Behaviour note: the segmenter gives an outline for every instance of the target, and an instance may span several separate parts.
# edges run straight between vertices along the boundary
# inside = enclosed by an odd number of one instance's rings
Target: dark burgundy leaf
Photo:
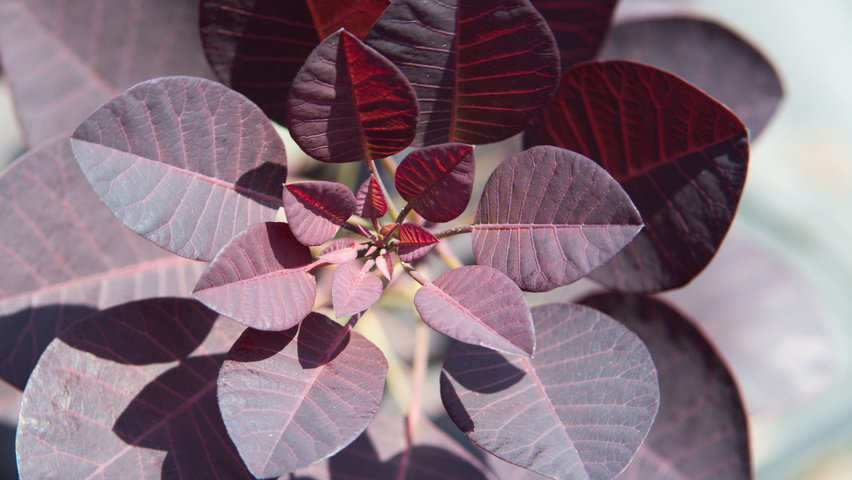
[[[294,77],[321,38],[342,28],[362,37],[387,4],[389,0],[201,0],[201,39],[210,64],[223,82],[241,92],[258,104],[272,119],[283,125],[285,119],[285,102]]]
[[[359,188],[355,195],[356,199],[356,207],[355,214],[363,218],[378,218],[384,216],[387,211],[387,205],[386,200],[380,186],[373,176],[371,175]]]
[[[618,479],[623,480],[667,479],[676,480],[748,480],[752,478],[746,417],[741,399],[732,375],[713,347],[690,322],[664,303],[651,298],[633,295],[603,294],[583,299],[582,303],[612,316],[638,335],[648,348],[657,367],[661,393],[659,412],[645,442],[626,471]]]
[[[383,284],[379,277],[355,263],[347,263],[338,266],[335,270],[332,282],[332,299],[336,317],[340,318],[356,314],[367,309],[381,297],[383,290]]]
[[[333,238],[341,226],[355,212],[355,198],[351,191],[344,185],[335,182],[321,181],[305,181],[286,185],[283,195],[284,208],[293,233],[299,241],[305,245],[312,246],[320,245]]]
[[[551,304],[531,309],[535,324],[537,351],[533,358],[513,356],[509,358],[486,348],[460,343],[455,345],[445,361],[441,379],[442,400],[451,418],[476,444],[500,458],[555,479],[576,478],[610,480],[624,469],[645,439],[659,405],[659,392],[656,373],[648,351],[635,335],[606,315],[587,307],[565,304]]]
[[[271,123],[256,106],[243,96],[218,83],[193,77],[166,77],[140,83],[94,112],[73,134],[72,149],[88,179],[103,200],[125,225],[161,246],[185,257],[208,261],[237,233],[254,223],[273,220],[280,203],[282,184],[286,177],[286,160],[283,142]]]
[[[32,150],[14,162],[0,178],[0,273],[0,320],[0,378],[22,389],[42,352],[58,333],[90,313],[125,302],[148,297],[188,295],[205,265],[169,253],[125,228],[97,197],[73,157],[67,137],[61,137]]]
[[[380,230],[379,234],[383,237],[387,237],[391,235],[396,229],[399,225],[400,224],[394,223],[390,223],[385,225],[380,229]]]
[[[493,172],[486,185],[478,207],[472,232],[473,252],[477,263],[494,267],[507,275],[525,291],[546,291],[578,280],[610,258],[630,241],[642,227],[641,219],[626,193],[605,171],[588,158],[563,149],[548,146],[531,148],[507,159]]]
[[[399,241],[397,253],[402,262],[410,263],[421,258],[425,255],[438,243],[438,239],[430,232],[424,228],[414,223],[407,222],[402,224],[399,230]]]
[[[307,466],[333,454],[356,438],[366,428],[378,411],[388,366],[380,350],[359,334],[337,324],[321,314],[311,313],[298,328],[274,333],[247,330],[234,346],[220,372],[218,390],[220,408],[230,435],[251,472],[259,478],[282,475]]]
[[[316,281],[306,268],[311,262],[311,251],[295,238],[286,223],[268,222],[251,226],[228,243],[211,262],[199,280],[193,292],[195,297],[214,310],[252,328],[277,331],[289,329],[304,319],[313,310],[316,294]]]
[[[50,344],[36,367],[24,393],[17,436],[17,455],[22,478],[216,478],[251,479],[225,429],[216,400],[216,379],[227,350],[242,329],[238,324],[218,315],[191,299],[158,298],[124,304],[98,313],[72,326]]]
[[[475,177],[475,164],[472,146],[461,144],[442,144],[423,148],[414,151],[404,158],[397,168],[395,176],[395,186],[400,195],[411,204],[413,209],[427,220],[437,223],[449,222],[461,215],[469,203]]]
[[[782,87],[774,68],[762,54],[746,41],[727,28],[711,21],[681,17],[640,20],[615,26],[608,36],[600,55],[601,59],[624,59],[651,65],[675,74],[695,85],[732,109],[748,128],[752,141],[760,134],[775,112],[783,95]]]
[[[622,185],[642,215],[645,227],[629,245],[606,264],[594,271],[590,277],[610,287],[624,291],[651,292],[679,287],[688,282],[707,265],[727,232],[736,210],[745,180],[748,160],[748,134],[741,121],[728,109],[680,78],[655,68],[625,61],[585,63],[565,72],[557,96],[527,135],[527,144],[549,143],[576,151],[598,162]]]
[[[438,332],[460,341],[493,349],[510,354],[532,356],[535,349],[535,335],[531,314],[523,293],[510,279],[497,270],[487,266],[466,266],[445,272],[434,281],[423,286],[415,293],[414,304],[419,314],[425,323]]]
[[[562,70],[568,69],[578,63],[593,59],[608,33],[613,12],[618,0],[531,0],[532,4],[546,20],[556,39],[560,51]]]
[[[489,143],[505,139],[527,128],[556,90],[559,74],[559,61],[556,43],[545,21],[526,0],[499,0],[491,1],[461,0],[402,0],[392,3],[378,19],[366,37],[366,42],[396,64],[413,84],[420,103],[420,121],[416,142],[417,146],[456,142],[472,144]]]
[[[341,238],[334,241],[321,251],[317,258],[320,260],[333,264],[340,264],[349,262],[356,259],[358,255],[358,247],[352,239],[348,238]]]
[[[55,136],[72,130],[97,107],[139,82],[150,78],[169,75],[213,76],[203,54],[197,33],[198,16],[196,0],[147,0],[143,2],[107,0],[77,0],[67,3],[50,0],[4,0],[0,6],[0,45],[4,74],[10,82],[24,136],[28,144],[37,145]]]
[[[390,156],[406,148],[413,140],[418,119],[419,109],[414,90],[400,70],[388,60],[345,30],[341,30],[326,38],[311,54],[295,78],[287,100],[286,124],[294,140],[304,152],[319,161],[337,163],[370,160]]]

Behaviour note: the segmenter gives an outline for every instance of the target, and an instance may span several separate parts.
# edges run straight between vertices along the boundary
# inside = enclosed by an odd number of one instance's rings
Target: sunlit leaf
[[[356,259],[358,255],[358,250],[357,246],[353,240],[349,238],[341,238],[331,243],[319,253],[318,259],[334,264],[342,264]]]
[[[364,270],[361,266],[355,263],[347,263],[338,266],[335,270],[332,282],[332,298],[335,314],[339,318],[352,315],[366,310],[379,299],[383,291],[383,285],[381,279],[376,275],[368,270]]]
[[[387,205],[386,200],[380,186],[372,175],[359,187],[356,193],[356,205],[355,214],[363,218],[378,218],[384,216],[387,211]]]
[[[404,158],[397,168],[395,176],[395,186],[400,195],[413,206],[413,210],[428,220],[437,223],[448,222],[458,217],[465,209],[470,201],[475,175],[475,164],[472,146],[461,144],[441,144],[415,150]]]
[[[283,195],[284,208],[293,233],[299,241],[305,245],[312,246],[320,245],[333,238],[341,226],[355,211],[355,198],[351,191],[344,185],[335,182],[321,181],[305,181],[286,185]]]
[[[430,232],[417,224],[406,222],[401,225],[399,231],[399,241],[397,253],[401,261],[409,263],[421,258],[425,255],[438,243],[438,239]]]

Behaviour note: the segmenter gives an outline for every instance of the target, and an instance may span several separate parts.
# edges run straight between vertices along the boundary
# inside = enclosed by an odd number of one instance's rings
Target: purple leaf
[[[52,0],[5,0],[0,7],[0,49],[2,53],[3,72],[10,82],[24,136],[28,145],[37,145],[55,136],[72,130],[96,108],[138,82],[155,77],[180,74],[210,77],[212,73],[206,63],[196,31],[198,20],[196,0],[147,0],[143,2],[105,0],[76,0],[70,3],[58,3]]]
[[[657,367],[661,393],[659,412],[645,442],[626,471],[620,476],[619,480],[668,479],[689,480],[752,480],[746,417],[736,384],[725,363],[701,332],[677,312],[658,300],[649,297],[605,294],[585,298],[582,303],[611,315],[638,335],[648,348]]]
[[[386,200],[379,184],[371,174],[370,177],[361,185],[356,193],[356,208],[355,213],[362,218],[378,218],[384,216],[387,211],[387,205]]]
[[[414,298],[415,307],[425,323],[438,332],[460,341],[493,349],[510,354],[532,356],[535,349],[535,335],[531,314],[523,293],[514,282],[497,270],[487,266],[466,266],[445,272],[433,282],[425,285],[418,290]]]
[[[306,268],[311,262],[310,250],[296,240],[286,223],[267,223],[253,225],[238,235],[219,252],[202,275],[193,292],[194,296],[212,309],[254,329],[278,331],[289,329],[304,319],[313,310],[316,294],[316,281]]]
[[[220,373],[218,387],[219,404],[230,435],[251,472],[260,478],[282,475],[307,466],[333,454],[356,438],[367,426],[378,412],[388,365],[379,349],[359,334],[337,324],[321,314],[311,313],[299,327],[284,332],[272,333],[248,330],[233,347]]]
[[[526,291],[545,291],[574,282],[605,262],[629,242],[642,227],[641,219],[626,193],[605,171],[589,159],[570,151],[550,146],[529,149],[507,159],[492,174],[487,182],[476,213],[472,234],[473,250],[477,264],[494,267],[507,275]]]
[[[0,276],[0,378],[22,389],[42,352],[58,333],[90,313],[125,302],[148,297],[187,295],[205,265],[169,253],[125,228],[97,197],[73,157],[67,137],[61,137],[32,150],[12,164],[0,178],[0,271],[6,272]]]
[[[321,251],[317,258],[320,260],[333,264],[341,264],[349,262],[356,259],[358,255],[358,248],[353,240],[349,238],[341,238],[331,243]]]
[[[745,127],[731,111],[680,78],[652,67],[625,61],[609,61],[583,64],[565,72],[557,95],[527,135],[527,144],[549,143],[576,151],[598,162],[622,185],[642,215],[645,227],[628,246],[607,263],[593,272],[590,277],[609,287],[623,291],[650,292],[683,286],[702,270],[715,254],[733,219],[744,184],[748,160],[748,139]]]
[[[578,63],[593,59],[608,33],[613,12],[618,0],[531,0],[532,4],[546,20],[556,39],[560,51],[562,70],[568,69]]]
[[[356,314],[365,310],[375,303],[381,297],[383,290],[383,284],[379,277],[355,263],[347,263],[338,266],[335,270],[332,282],[332,299],[336,317],[340,318]]]
[[[286,177],[286,160],[283,142],[263,113],[245,97],[216,82],[190,77],[166,77],[140,83],[94,112],[73,134],[72,149],[88,179],[103,200],[125,225],[166,249],[189,258],[208,261],[236,234],[252,224],[273,219],[279,206],[283,182]]]
[[[194,300],[158,298],[124,304],[98,313],[72,326],[48,347],[35,369],[24,393],[16,441],[18,462],[22,478],[167,478],[216,478],[251,479],[226,431],[217,405],[216,390],[217,375],[228,348],[241,331],[239,325],[210,311]]]
[[[475,177],[475,164],[472,146],[461,144],[442,144],[423,148],[414,151],[404,158],[397,168],[395,176],[395,186],[400,195],[411,204],[413,209],[427,220],[437,223],[449,222],[461,215],[469,203]]]
[[[367,36],[366,42],[396,64],[413,84],[420,103],[421,117],[415,146],[457,142],[472,144],[489,143],[505,139],[527,128],[556,90],[559,74],[559,59],[555,41],[545,21],[526,0],[477,1],[473,0],[401,0],[392,3],[378,19]]]
[[[414,90],[400,70],[388,60],[344,29],[329,36],[310,55],[294,80],[287,101],[286,124],[294,140],[304,152],[319,161],[337,163],[371,160],[395,154],[407,147],[413,140],[418,119],[419,109]]]
[[[609,34],[600,55],[602,59],[624,59],[651,65],[675,74],[696,86],[731,108],[749,129],[749,134],[752,141],[760,134],[775,112],[783,95],[782,87],[774,68],[761,53],[746,41],[725,27],[711,21],[681,17],[673,17],[637,21],[616,25]]]
[[[389,281],[393,281],[394,261],[393,256],[393,252],[386,252],[378,257],[376,260],[376,267]]]
[[[438,243],[438,239],[430,232],[424,228],[414,223],[406,222],[401,225],[399,231],[399,241],[397,253],[402,262],[410,263],[421,258],[425,255]]]
[[[321,181],[305,181],[286,185],[283,194],[284,209],[294,235],[303,245],[314,246],[321,245],[334,237],[341,226],[355,212],[355,198],[351,191],[344,185],[335,182]]]
[[[610,480],[624,469],[645,439],[658,408],[659,394],[656,373],[648,351],[634,334],[607,316],[587,307],[565,304],[551,304],[531,309],[535,323],[537,352],[533,358],[513,356],[509,359],[491,350],[461,343],[455,345],[445,361],[441,377],[442,400],[451,418],[474,443],[500,458],[554,479],[579,478]]]

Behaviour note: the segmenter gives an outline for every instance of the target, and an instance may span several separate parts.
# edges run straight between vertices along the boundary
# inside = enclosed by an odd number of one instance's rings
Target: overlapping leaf
[[[363,218],[378,218],[384,216],[387,211],[387,203],[380,186],[373,176],[371,175],[359,188],[355,195],[356,201],[356,205],[355,214]]]
[[[356,202],[353,194],[346,186],[335,182],[321,181],[305,181],[286,185],[283,195],[284,208],[293,233],[299,241],[305,245],[312,246],[320,245],[333,238],[341,226],[355,211]]]
[[[533,128],[527,131],[527,144],[549,143],[574,150],[598,162],[622,185],[642,215],[645,227],[633,242],[606,264],[593,272],[591,277],[610,287],[624,291],[651,292],[682,286],[700,272],[712,258],[725,235],[735,214],[744,183],[748,160],[748,138],[744,125],[731,111],[680,78],[655,68],[625,61],[609,61],[583,64],[565,72],[557,95]]]
[[[242,329],[238,324],[211,311],[192,299],[157,298],[124,304],[98,313],[70,327],[50,344],[36,367],[24,393],[16,442],[21,478],[208,478],[251,479],[226,431],[217,403],[216,386],[218,372],[227,351]]]
[[[147,297],[187,295],[203,269],[203,264],[182,258],[165,251],[124,227],[100,201],[74,160],[67,137],[63,136],[32,150],[14,162],[0,177],[0,255],[0,319],[0,378],[22,390],[41,353],[60,331],[96,310]]]
[[[419,259],[425,255],[438,243],[438,239],[430,232],[424,228],[414,223],[406,222],[401,225],[399,231],[399,240],[397,253],[401,261],[409,263]]]
[[[416,142],[417,146],[456,142],[472,144],[490,143],[507,138],[525,129],[555,92],[559,74],[559,58],[555,41],[544,20],[526,0],[502,0],[490,2],[471,0],[405,0],[392,3],[374,24],[365,41],[396,64],[413,84],[420,103],[420,120]]]
[[[458,217],[465,209],[470,201],[475,175],[475,164],[472,146],[463,144],[441,144],[415,150],[404,158],[397,168],[395,176],[395,186],[400,195],[412,206],[413,210],[428,220],[437,223],[448,222]]]
[[[656,372],[647,349],[635,335],[606,315],[586,307],[564,304],[551,304],[532,309],[536,333],[536,355],[532,358],[514,356],[509,358],[486,348],[459,343],[455,345],[445,361],[441,379],[442,400],[450,416],[474,443],[502,459],[554,479],[574,478],[610,480],[623,470],[645,439],[658,408],[659,394]]]
[[[486,185],[478,207],[472,232],[473,252],[477,263],[498,269],[527,291],[545,291],[574,282],[605,262],[629,242],[643,226],[639,215],[625,192],[605,171],[588,158],[560,148],[548,146],[532,148],[508,158],[493,172]]]
[[[610,22],[618,0],[531,0],[532,4],[546,20],[556,39],[561,57],[561,64],[564,71],[578,63],[594,58],[609,31]]]
[[[286,124],[293,138],[305,153],[322,162],[341,163],[377,159],[395,154],[407,147],[413,140],[418,119],[419,109],[414,90],[400,70],[387,59],[346,31],[342,30],[329,36],[313,51],[295,78],[287,100]]]
[[[294,237],[287,224],[268,222],[251,226],[228,243],[208,266],[195,287],[193,295],[210,308],[254,329],[279,331],[291,328],[307,316],[313,308],[316,295],[316,281],[306,268],[311,262],[311,251]]]
[[[219,376],[218,393],[220,408],[229,433],[247,466],[259,478],[282,475],[307,466],[333,454],[356,438],[367,426],[377,413],[382,396],[387,364],[379,349],[359,334],[337,324],[321,314],[311,313],[299,327],[276,333],[247,330],[230,352]]]
[[[72,149],[87,178],[102,199],[125,225],[161,246],[182,256],[208,261],[236,234],[252,224],[273,219],[281,202],[282,184],[286,177],[286,158],[283,142],[270,122],[256,106],[243,96],[218,83],[194,77],[165,77],[140,83],[103,106],[86,119],[73,134]]]
[[[486,347],[510,354],[532,356],[535,349],[535,336],[532,318],[523,292],[507,277],[495,269],[484,266],[466,266],[445,272],[434,281],[423,286],[415,293],[414,304],[423,321],[436,331],[462,342]]]
[[[378,276],[354,263],[347,263],[338,266],[335,270],[332,282],[332,298],[335,314],[339,318],[355,314],[364,311],[379,299],[383,291],[383,285],[381,280]]]
[[[336,240],[323,249],[318,256],[318,259],[333,264],[340,264],[349,262],[356,259],[358,254],[358,247],[352,239],[348,238],[341,238]]]

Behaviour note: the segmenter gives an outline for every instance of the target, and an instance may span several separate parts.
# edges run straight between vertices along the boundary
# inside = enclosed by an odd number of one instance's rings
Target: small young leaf
[[[251,226],[232,240],[211,262],[194,289],[193,295],[210,308],[254,329],[278,331],[288,329],[300,322],[313,308],[316,295],[316,283],[314,277],[303,267],[311,263],[310,249],[297,241],[286,223],[270,222]]]
[[[338,266],[335,270],[332,282],[332,299],[336,317],[340,318],[356,314],[367,309],[379,299],[383,291],[383,285],[381,280],[378,276],[354,263],[347,263]]]
[[[315,246],[323,244],[335,236],[340,227],[352,214],[355,210],[355,198],[351,191],[345,186],[336,182],[318,181],[305,181],[286,185],[283,194],[283,202],[288,221],[295,236],[302,244],[309,246]]]
[[[414,304],[423,321],[433,329],[456,340],[493,349],[510,354],[531,356],[535,349],[535,336],[531,314],[523,293],[513,281],[497,270],[487,266],[466,266],[445,272],[434,281],[423,286],[415,293]]]
[[[579,63],[593,59],[607,36],[612,16],[618,0],[530,0],[532,4],[546,20],[553,33],[559,48],[562,69],[565,70]]]
[[[438,239],[430,232],[417,224],[406,222],[401,225],[399,231],[399,241],[397,253],[401,261],[408,263],[412,262],[424,256],[438,243]]]
[[[373,176],[371,175],[359,188],[355,195],[356,201],[356,207],[355,214],[363,218],[378,218],[384,216],[387,211],[387,205],[386,200],[380,186]]]
[[[353,240],[349,238],[341,238],[336,240],[323,249],[318,256],[318,259],[333,264],[341,264],[349,262],[356,259],[358,255],[358,250],[357,246]]]
[[[393,255],[393,251],[389,251],[377,257],[376,264],[377,269],[390,281],[394,280],[393,279],[394,263]]]
[[[469,203],[475,177],[475,164],[472,146],[461,144],[441,144],[415,150],[403,159],[396,170],[395,179],[395,186],[400,195],[411,204],[413,209],[427,220],[437,223],[447,222],[459,217]]]

